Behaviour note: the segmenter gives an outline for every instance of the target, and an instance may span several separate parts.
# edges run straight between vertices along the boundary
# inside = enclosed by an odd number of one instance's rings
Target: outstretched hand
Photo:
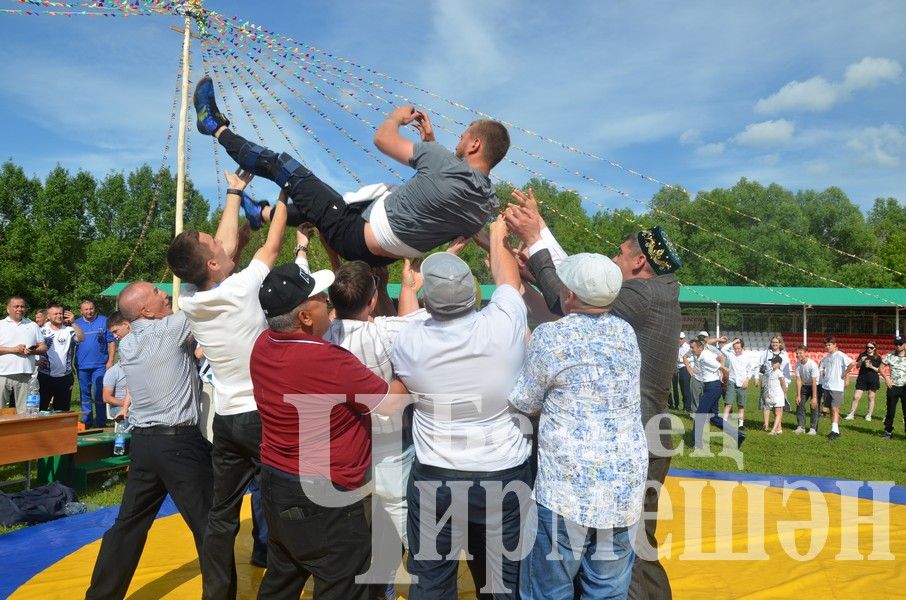
[[[431,122],[426,111],[415,111],[416,116],[414,120],[414,126],[419,132],[422,142],[434,142],[436,139]]]
[[[460,236],[451,241],[446,250],[446,252],[453,254],[458,256],[469,242],[470,238]]]
[[[224,173],[227,181],[228,188],[234,189],[243,190],[254,177],[253,174],[242,169],[238,168],[234,173],[224,169]]]
[[[407,258],[403,261],[402,275],[402,285],[417,292],[421,289],[423,282],[423,277],[417,265],[413,266],[411,260]]]
[[[389,118],[394,120],[401,125],[407,125],[418,118],[419,112],[415,109],[414,105],[409,104],[397,107],[390,113]]]

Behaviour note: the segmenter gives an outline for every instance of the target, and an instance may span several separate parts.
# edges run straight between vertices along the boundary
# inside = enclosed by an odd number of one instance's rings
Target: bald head
[[[130,284],[119,293],[118,300],[118,309],[129,322],[142,318],[151,319],[161,318],[172,314],[166,294],[147,281],[138,281]]]

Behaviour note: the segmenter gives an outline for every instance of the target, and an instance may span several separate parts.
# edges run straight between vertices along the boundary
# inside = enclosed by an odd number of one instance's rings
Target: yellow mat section
[[[668,477],[660,506],[658,537],[662,544],[661,552],[676,598],[719,600],[735,598],[758,599],[795,598],[843,599],[906,596],[906,506],[889,504],[802,490],[785,490],[756,484],[677,477]],[[127,596],[130,600],[193,599],[201,597],[201,579],[191,534],[179,514],[155,521]],[[71,599],[83,597],[100,544],[100,539],[71,554],[32,578],[10,597],[15,600]],[[264,571],[249,564],[251,552],[251,522],[248,496],[242,510],[242,524],[236,547],[239,581],[238,598],[253,599]],[[474,598],[471,579],[463,565],[460,574],[460,598]],[[302,598],[311,598],[311,581]],[[406,585],[399,585],[400,597],[405,597]]]

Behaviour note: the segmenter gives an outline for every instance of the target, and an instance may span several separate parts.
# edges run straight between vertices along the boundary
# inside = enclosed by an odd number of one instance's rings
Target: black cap
[[[639,245],[648,262],[657,275],[674,272],[682,265],[682,261],[666,233],[659,225],[651,229],[640,231],[637,235]]]
[[[770,363],[773,364],[782,364],[783,361],[781,357],[782,356],[776,355],[772,357],[771,356]]]
[[[897,346],[901,345],[905,343],[906,343],[906,336],[896,336],[894,340],[894,344]]]
[[[323,270],[310,274],[294,262],[275,267],[264,279],[259,290],[259,301],[264,312],[267,317],[274,317],[288,313],[301,304],[308,298],[321,292],[328,288],[334,282],[334,274],[328,270]]]

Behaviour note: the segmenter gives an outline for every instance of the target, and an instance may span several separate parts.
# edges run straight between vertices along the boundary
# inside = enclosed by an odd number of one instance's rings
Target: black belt
[[[424,474],[445,479],[471,479],[494,478],[504,478],[518,474],[527,467],[528,461],[517,466],[498,471],[469,471],[453,470],[420,463],[416,458],[417,465],[417,469]]]
[[[158,425],[160,426],[139,427],[135,427],[130,431],[134,435],[182,435],[189,434],[193,432],[200,432],[198,425],[166,426]]]

